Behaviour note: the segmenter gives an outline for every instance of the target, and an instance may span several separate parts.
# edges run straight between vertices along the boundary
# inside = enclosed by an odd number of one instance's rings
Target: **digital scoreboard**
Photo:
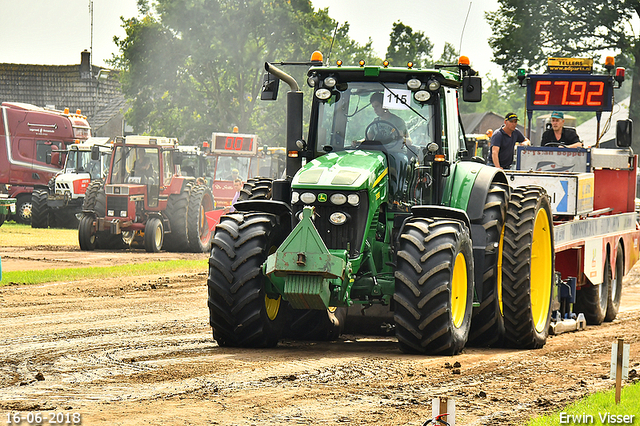
[[[529,75],[527,83],[527,110],[562,110],[585,111],[612,111],[614,81],[613,77],[608,75],[566,74],[545,74],[543,75]]]
[[[230,155],[235,154],[256,154],[258,146],[257,136],[255,135],[232,133],[213,133],[212,138],[212,152],[219,154],[226,154]]]

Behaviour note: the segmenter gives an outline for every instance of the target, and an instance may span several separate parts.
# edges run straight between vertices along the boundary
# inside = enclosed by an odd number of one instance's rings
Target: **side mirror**
[[[263,74],[263,81],[261,93],[261,100],[276,100],[277,98],[280,80],[272,74],[268,73]]]
[[[177,151],[173,151],[173,160],[174,164],[178,165],[182,165],[181,164],[183,160],[183,153],[179,151],[175,150]]]
[[[47,154],[46,160],[47,164],[51,164],[56,166],[60,166],[61,162],[60,157],[60,152],[55,151],[51,151],[53,152]]]
[[[616,145],[619,147],[630,147],[632,142],[632,119],[627,119],[625,120],[618,120],[616,126]]]
[[[100,158],[100,153],[99,146],[95,145],[92,147],[91,154],[91,160],[96,161],[98,161]]]
[[[464,76],[463,79],[462,89],[463,95],[463,100],[466,102],[480,102],[482,99],[482,89],[481,78],[476,76]]]
[[[52,157],[51,152],[47,152],[45,156],[45,163],[47,164],[51,164]]]

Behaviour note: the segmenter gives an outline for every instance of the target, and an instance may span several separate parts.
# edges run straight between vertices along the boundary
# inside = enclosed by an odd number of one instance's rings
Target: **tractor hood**
[[[387,160],[384,154],[378,151],[348,150],[346,151],[332,152],[317,158],[308,163],[295,174],[292,184],[292,188],[300,188],[323,187],[329,189],[340,189],[359,190],[364,189],[375,190],[381,183],[388,173]]]

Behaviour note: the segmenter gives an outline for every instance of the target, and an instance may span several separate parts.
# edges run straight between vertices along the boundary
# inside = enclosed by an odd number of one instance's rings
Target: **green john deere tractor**
[[[474,161],[467,161],[466,144],[457,106],[459,94],[466,101],[481,101],[481,80],[465,62],[428,69],[381,66],[322,66],[322,62],[310,64],[308,82],[314,92],[307,140],[302,135],[302,94],[295,79],[267,62],[262,99],[276,99],[280,79],[292,88],[287,94],[287,178],[273,181],[271,199],[240,201],[234,213],[223,216],[215,231],[209,264],[208,301],[213,337],[221,346],[272,347],[283,337],[298,339],[335,339],[343,329],[348,307],[382,305],[392,312],[394,329],[402,352],[429,354],[457,354],[468,342],[484,346],[506,342],[518,347],[536,347],[545,339],[550,315],[550,298],[516,297],[520,291],[531,292],[530,278],[535,254],[553,252],[551,213],[544,189],[530,188],[510,202],[511,190],[503,171]],[[530,228],[544,236],[541,250],[512,232]],[[517,258],[518,271],[502,274],[502,246],[511,257]],[[553,286],[553,259],[536,276],[544,278],[539,286]],[[523,195],[536,197],[532,211],[527,204],[524,224],[517,220],[523,211]],[[502,308],[502,293],[518,299],[508,304],[519,312]]]

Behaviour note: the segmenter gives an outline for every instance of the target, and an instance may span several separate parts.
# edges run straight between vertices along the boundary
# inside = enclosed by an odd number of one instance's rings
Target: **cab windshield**
[[[159,154],[157,148],[141,147],[118,146],[115,150],[112,170],[112,174],[110,180],[111,184],[141,183],[146,184],[158,184],[158,178],[159,166],[158,162]]]
[[[338,85],[338,90],[325,102],[318,103],[319,110],[316,137],[316,152],[322,152],[326,150],[325,146],[331,146],[331,150],[357,149],[363,141],[377,141],[389,148],[407,146],[413,146],[416,152],[431,142],[435,142],[435,108],[432,103],[420,104],[413,99],[412,93],[404,84],[396,83],[364,82],[352,82]]]
[[[104,154],[100,155],[100,159],[96,160],[91,160],[91,151],[85,151],[71,150],[68,154],[65,169],[67,173],[88,173],[91,175],[91,179],[97,179],[102,177],[103,171],[107,169],[109,156]]]

